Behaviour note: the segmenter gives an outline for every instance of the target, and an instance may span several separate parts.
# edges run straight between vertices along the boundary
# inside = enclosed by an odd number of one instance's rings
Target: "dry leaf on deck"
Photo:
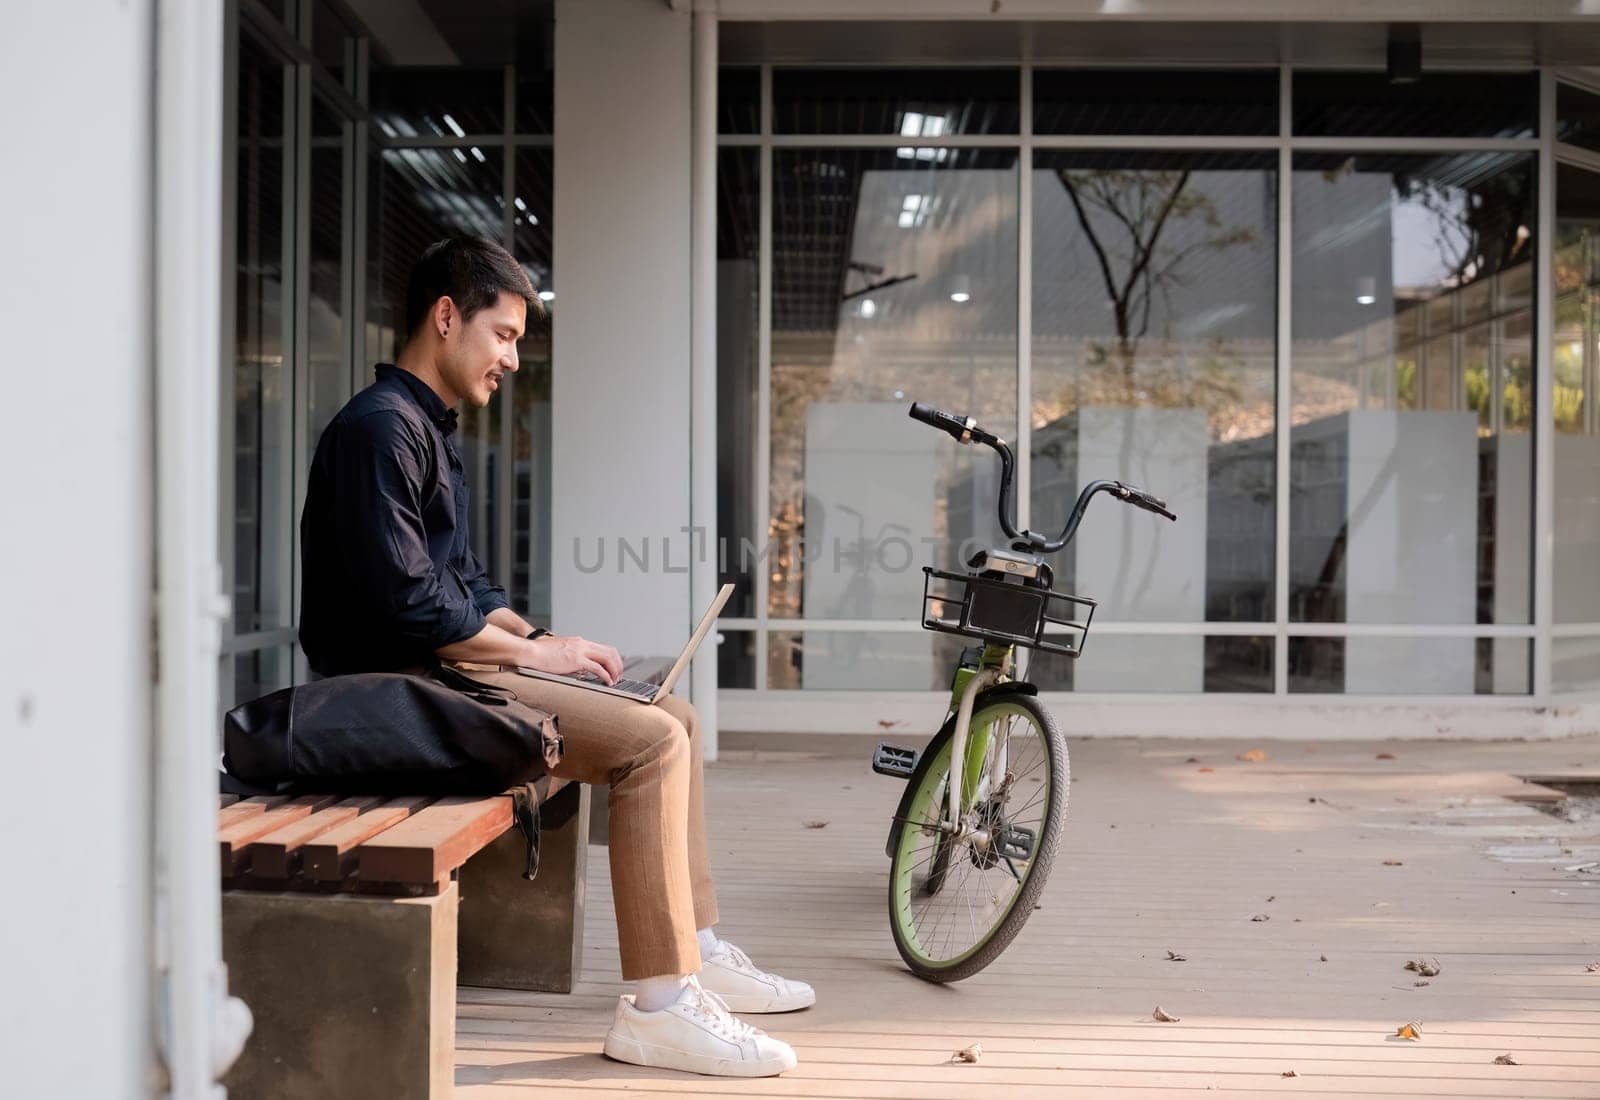
[[[1212,773],[1216,770],[1211,767],[1202,767],[1198,769],[1199,773]]]
[[[1319,956],[1321,962],[1328,962],[1328,957],[1324,954]]]
[[[1413,971],[1424,977],[1430,977],[1438,975],[1443,970],[1437,959],[1417,959],[1406,962],[1404,970]]]
[[[1180,1022],[1181,1018],[1172,1016],[1158,1005],[1154,1010],[1152,1014],[1153,1019],[1160,1022]]]
[[[975,1043],[965,1048],[953,1052],[948,1061],[955,1064],[974,1064],[979,1061],[983,1053],[981,1043]]]
[[[1390,753],[1384,752],[1376,755],[1376,759],[1381,760],[1393,760],[1397,757]]]
[[[1270,920],[1270,915],[1257,913],[1251,917],[1251,922],[1264,922]]]
[[[1431,983],[1425,980],[1418,980],[1413,983],[1415,987],[1428,987]]]
[[[1493,1064],[1502,1065],[1518,1065],[1519,1063],[1508,1053],[1496,1057],[1493,1061]]]
[[[1420,1024],[1416,1022],[1409,1022],[1397,1028],[1396,1036],[1402,1039],[1415,1041],[1420,1039]]]
[[[1169,949],[1166,953],[1166,961],[1182,962],[1187,961],[1187,956],[1175,952]]]
[[[1389,860],[1383,860],[1383,866],[1403,866],[1403,861],[1391,859]]]
[[[803,823],[804,828],[811,829],[821,829],[826,827],[830,823],[825,820],[808,820]]]
[[[1595,962],[1593,963],[1587,964],[1585,968],[1586,972],[1593,972],[1600,973],[1600,962]]]
[[[1237,755],[1237,759],[1244,762],[1258,763],[1265,762],[1268,758],[1267,752],[1259,748],[1253,748],[1243,753]]]
[[[1294,1070],[1286,1070],[1281,1073],[1281,1076],[1285,1078],[1294,1078],[1298,1076],[1297,1072]]]

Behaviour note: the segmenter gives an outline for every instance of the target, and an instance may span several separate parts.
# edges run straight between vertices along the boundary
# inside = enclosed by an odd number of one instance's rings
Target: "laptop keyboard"
[[[659,685],[654,683],[624,678],[609,685],[612,689],[643,697],[650,697],[657,692]],[[575,674],[572,678],[592,683],[602,683],[599,677],[592,673],[584,673]]]

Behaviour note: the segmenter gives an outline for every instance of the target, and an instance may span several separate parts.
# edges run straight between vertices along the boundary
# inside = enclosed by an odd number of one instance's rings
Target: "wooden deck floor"
[[[647,1071],[606,1061],[597,1051],[621,986],[604,853],[592,848],[585,981],[571,997],[462,989],[458,1016],[457,1095],[463,1100],[605,1094],[940,1098],[1057,1096],[1102,1089],[1117,1096],[1212,1090],[1219,1094],[1600,1097],[1600,971],[1600,874],[1574,869],[1600,860],[1600,820],[1569,821],[1503,798],[1509,773],[1600,772],[1600,738],[1544,744],[1265,744],[1266,763],[1239,763],[1242,743],[1113,740],[1074,744],[1070,824],[1041,908],[1005,957],[960,986],[938,987],[915,980],[900,964],[886,926],[884,829],[900,784],[869,773],[864,749],[798,754],[731,751],[709,771],[710,811],[725,935],[769,968],[813,982],[820,1000],[814,1010],[756,1021],[797,1046],[800,1068],[777,1079],[739,1082]],[[1437,957],[1443,971],[1420,987],[1406,960]],[[951,1053],[977,1041],[984,1051],[977,1065],[949,1064]],[[1418,1022],[1421,1041],[1393,1038],[1397,1026]],[[1181,1022],[1154,1022],[1157,1004]]]

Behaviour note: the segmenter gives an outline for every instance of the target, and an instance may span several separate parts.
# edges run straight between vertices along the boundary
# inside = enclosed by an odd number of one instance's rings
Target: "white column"
[[[691,449],[715,447],[714,425],[692,421],[691,321],[691,17],[655,0],[557,0],[553,248],[560,284],[553,328],[552,620],[555,630],[607,641],[630,653],[676,654],[690,630]]]
[[[164,1022],[160,1039],[173,1097],[221,1097],[217,1081],[232,1063],[247,1036],[250,1017],[243,1003],[229,998],[221,948],[220,901],[215,844],[218,755],[220,750],[218,673],[222,624],[228,615],[217,536],[219,468],[217,410],[221,368],[220,351],[222,184],[223,16],[221,6],[204,0],[157,0],[154,300],[157,639],[155,828],[156,948]],[[305,313],[304,287],[296,309]]]
[[[0,539],[0,571],[6,578],[6,629],[0,633],[0,725],[12,778],[0,803],[0,842],[8,858],[6,902],[0,920],[0,1048],[7,1053],[3,1091],[9,1096],[145,1097],[152,1094],[152,688],[153,464],[151,320],[154,0],[99,5],[90,18],[79,5],[29,4],[9,28],[0,71],[0,99],[14,108],[0,188],[0,203],[8,212],[0,277],[0,323],[7,334],[13,413],[0,437],[0,461],[9,472],[6,535]],[[220,65],[220,41],[209,56]]]
[[[691,577],[691,603],[695,614],[710,603],[718,584],[717,468],[717,143],[718,24],[714,0],[699,0],[693,19],[692,271],[692,306],[693,310],[690,467],[692,524],[696,531]],[[690,694],[702,721],[706,759],[716,759],[718,662],[714,633],[702,647],[693,666]]]

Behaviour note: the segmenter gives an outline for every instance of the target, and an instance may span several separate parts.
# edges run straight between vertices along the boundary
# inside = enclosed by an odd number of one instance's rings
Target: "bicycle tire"
[[[940,789],[948,773],[948,748],[953,734],[953,721],[947,723],[929,744],[908,784],[907,796],[890,834],[891,864],[888,899],[891,930],[900,957],[916,976],[937,984],[963,980],[982,971],[1010,945],[1033,912],[1051,869],[1067,810],[1070,784],[1070,761],[1064,737],[1051,714],[1031,695],[1014,689],[988,692],[977,701],[973,717],[974,726],[981,726],[985,712],[1021,708],[1041,734],[1046,753],[1049,782],[1040,831],[1025,877],[1004,915],[980,941],[949,961],[930,960],[913,945],[913,933],[905,927],[900,892],[911,890],[911,871],[902,865],[907,856],[906,834],[922,832],[906,811],[918,803],[920,791]],[[941,889],[946,871],[941,868]]]

